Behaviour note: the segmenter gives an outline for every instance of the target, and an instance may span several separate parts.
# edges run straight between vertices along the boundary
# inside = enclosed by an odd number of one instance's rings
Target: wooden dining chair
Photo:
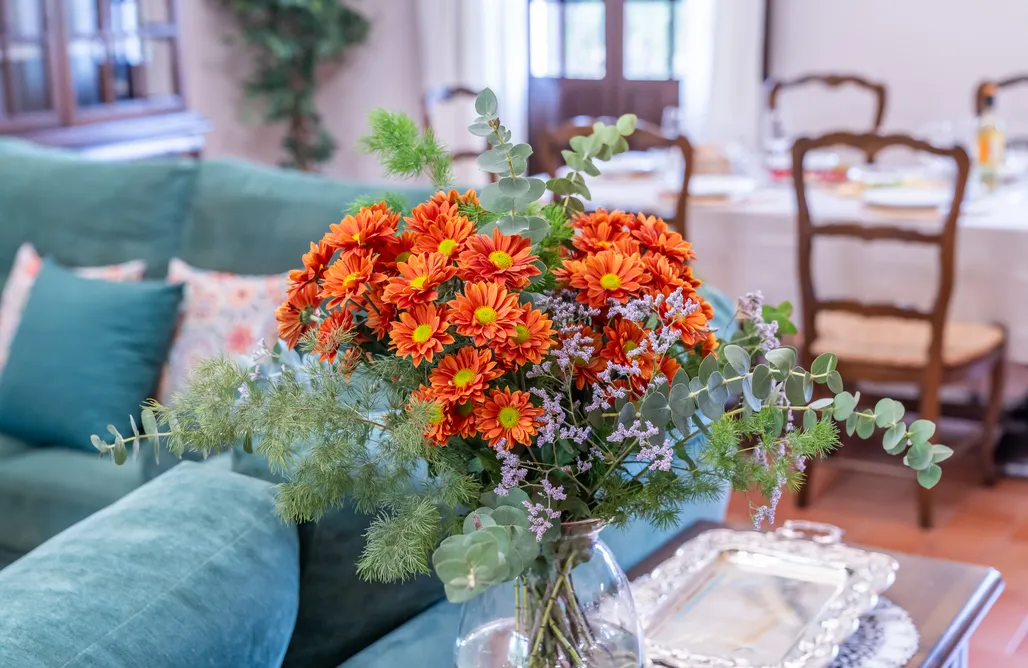
[[[634,132],[627,139],[631,150],[644,150],[652,148],[661,148],[678,149],[682,154],[684,165],[682,183],[676,199],[674,219],[666,222],[688,240],[688,229],[687,225],[689,184],[694,168],[694,147],[685,135],[669,136],[664,134],[659,126],[643,121],[639,121]],[[592,134],[594,122],[599,121],[609,125],[615,124],[617,119],[610,117],[595,118],[579,116],[544,133],[540,146],[539,161],[542,168],[548,175],[555,176],[563,163],[561,151],[568,148],[573,137]]]
[[[987,90],[991,83],[997,90],[1021,85],[1028,84],[1028,74],[1021,74],[998,80],[988,80],[982,81],[976,89],[975,98],[975,110],[976,116],[981,116],[985,108],[986,100],[988,95]]]
[[[919,392],[914,408],[923,418],[937,422],[943,412],[940,396],[942,386],[990,378],[989,395],[981,417],[980,432],[963,444],[950,444],[957,456],[978,445],[987,485],[995,480],[994,450],[1002,402],[1006,333],[1000,325],[948,321],[948,310],[954,282],[958,221],[970,168],[969,158],[963,147],[939,148],[908,136],[841,133],[833,133],[818,138],[797,140],[793,148],[793,173],[797,203],[799,276],[802,294],[802,336],[798,346],[800,355],[807,364],[824,351],[838,355],[838,370],[847,381],[871,383],[902,383],[916,386]],[[899,226],[843,221],[813,222],[808,201],[808,188],[802,168],[803,158],[812,149],[845,146],[872,156],[889,147],[903,147],[954,161],[957,170],[953,198],[940,229],[930,230],[917,229],[924,221]],[[826,237],[859,239],[866,242],[893,241],[934,246],[938,251],[939,280],[930,312],[890,304],[821,299],[815,286],[812,265],[815,240]],[[875,456],[884,454],[879,446],[871,445],[854,450],[860,456],[831,458],[837,466],[874,473],[909,475],[909,470]],[[919,524],[926,529],[932,525],[932,491],[918,486]],[[813,468],[810,464],[798,501],[802,507],[809,502]]]
[[[433,114],[440,105],[464,98],[473,101],[478,96],[479,92],[465,86],[441,86],[432,88],[426,91],[422,99],[422,116],[424,129],[433,129]],[[456,151],[451,154],[454,162],[462,162],[466,161],[474,163],[480,154],[486,147],[483,141],[483,149],[478,151],[466,149]],[[492,182],[498,180],[498,175],[490,173],[489,177]]]
[[[866,90],[876,97],[876,111],[871,125],[867,131],[878,133],[884,119],[887,97],[887,90],[885,85],[871,81],[861,76],[852,74],[841,74],[823,73],[804,75],[796,78],[783,80],[771,78],[766,81],[768,109],[772,112],[777,112],[779,94],[784,90],[802,87],[812,84],[818,84],[832,88],[837,88],[844,85],[852,85]]]

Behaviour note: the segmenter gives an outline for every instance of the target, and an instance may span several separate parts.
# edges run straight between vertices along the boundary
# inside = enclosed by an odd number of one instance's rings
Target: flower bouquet
[[[882,427],[886,451],[901,455],[926,487],[936,484],[949,448],[929,443],[935,427],[924,420],[905,425],[902,405],[886,398],[872,410],[857,410],[858,397],[845,391],[832,354],[821,355],[805,369],[777,337],[788,325],[788,308],[765,307],[754,294],[741,300],[736,326],[715,331],[714,312],[690,266],[693,247],[663,220],[640,214],[584,210],[589,193],[584,176],[599,174],[596,164],[626,150],[636,119],[625,115],[614,125],[597,124],[563,153],[569,172],[548,181],[525,176],[531,146],[515,143],[497,116],[497,99],[488,89],[479,96],[471,131],[491,144],[477,163],[500,179],[477,192],[445,189],[409,210],[402,201],[363,202],[315,243],[292,274],[289,298],[277,311],[281,342],[244,365],[222,358],[205,361],[195,369],[189,388],[166,406],[151,402],[142,411],[143,432],[93,442],[120,463],[143,440],[207,454],[235,446],[260,453],[287,478],[277,492],[282,516],[307,522],[344,503],[375,515],[357,571],[367,579],[394,581],[435,570],[450,601],[465,602],[506,582],[514,602],[491,619],[468,620],[458,648],[458,665],[533,666],[641,666],[642,645],[625,577],[596,535],[601,527],[641,519],[663,528],[675,525],[682,504],[719,496],[727,487],[759,493],[769,501],[754,505],[755,522],[771,521],[782,490],[800,485],[804,462],[838,446],[838,424],[865,439]],[[430,174],[442,185],[449,179],[448,157],[434,139],[402,115],[376,111],[366,143],[396,175]]]

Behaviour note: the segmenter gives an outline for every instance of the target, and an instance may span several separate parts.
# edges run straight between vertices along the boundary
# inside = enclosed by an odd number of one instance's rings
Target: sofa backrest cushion
[[[433,193],[429,188],[397,188],[336,181],[313,175],[293,172],[231,160],[210,160],[202,163],[186,225],[181,258],[194,267],[248,275],[281,273],[300,266],[302,254],[308,251],[310,243],[320,240],[332,224],[339,222],[352,202],[359,197],[392,191],[404,194],[412,205],[427,198]]]
[[[197,162],[189,160],[160,160],[128,162],[100,162],[67,152],[26,146],[23,142],[0,140],[0,284],[6,278],[18,249],[26,241],[31,242],[41,255],[53,257],[65,266],[100,266],[141,259],[147,262],[147,277],[164,277],[169,259],[176,254],[181,238],[182,226],[197,171]]]
[[[275,516],[273,485],[207,464],[187,463],[147,484],[44,543],[0,573],[0,666],[85,668],[99,666],[114,668],[205,666],[224,668],[279,668],[295,622],[298,591],[298,546],[296,529]]]

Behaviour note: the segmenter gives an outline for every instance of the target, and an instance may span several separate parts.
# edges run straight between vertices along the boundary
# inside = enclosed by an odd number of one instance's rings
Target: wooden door
[[[529,139],[535,144],[546,129],[576,116],[615,116],[633,112],[641,119],[660,125],[665,108],[678,106],[682,63],[680,38],[684,0],[529,0],[530,24]]]

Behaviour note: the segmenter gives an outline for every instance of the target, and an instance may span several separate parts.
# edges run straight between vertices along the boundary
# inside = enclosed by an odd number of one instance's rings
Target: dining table
[[[798,278],[796,198],[792,184],[700,174],[691,179],[687,235],[697,255],[693,266],[696,275],[733,298],[760,290],[767,303],[792,302],[798,323],[801,291]],[[955,280],[947,317],[954,321],[998,323],[1008,328],[1010,361],[1028,364],[1028,185],[1020,181],[992,190],[969,186],[958,222]],[[938,247],[891,241],[866,241],[833,237],[819,239],[815,244],[812,263],[815,288],[820,298],[854,299],[930,310],[939,290],[940,262]],[[908,226],[928,231],[940,229],[949,206],[905,207],[871,206],[868,192],[890,186],[846,181],[808,185],[808,200],[814,222],[841,221]],[[587,179],[593,207],[673,217],[681,180],[658,169],[641,168],[641,156],[634,156],[634,166]]]

